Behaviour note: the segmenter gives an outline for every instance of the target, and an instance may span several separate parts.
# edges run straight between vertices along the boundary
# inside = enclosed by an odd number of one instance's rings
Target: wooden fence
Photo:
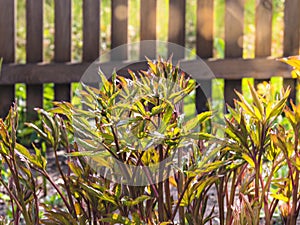
[[[15,96],[14,84],[19,83],[25,83],[27,94],[27,114],[31,115],[34,107],[42,107],[43,101],[43,83],[54,83],[55,100],[70,100],[70,83],[78,82],[88,65],[99,56],[100,20],[100,0],[83,0],[82,10],[83,14],[83,51],[81,63],[71,63],[71,10],[72,4],[71,0],[55,0],[55,39],[54,62],[49,64],[43,63],[43,0],[26,0],[26,64],[15,64],[16,45],[15,41],[16,31],[16,0],[0,0],[0,56],[4,59],[0,79],[0,116],[5,116]],[[291,97],[295,99],[296,93],[295,89],[296,81],[290,78],[290,67],[268,58],[271,54],[272,26],[272,0],[256,0],[255,59],[242,59],[243,49],[241,42],[243,36],[244,26],[243,22],[245,5],[245,0],[225,0],[225,59],[213,59],[213,10],[214,4],[213,0],[197,0],[196,49],[197,55],[206,61],[208,65],[217,77],[225,79],[224,92],[226,102],[231,104],[235,95],[233,89],[241,90],[241,80],[245,77],[253,77],[258,80],[267,79],[275,75],[284,77],[284,85],[290,85],[292,89]],[[285,0],[284,11],[284,27],[283,56],[299,55],[300,0]],[[128,0],[112,0],[111,29],[111,49],[128,42]],[[169,10],[168,41],[184,46],[185,42],[185,30],[186,0],[169,0]],[[158,6],[156,0],[136,0],[141,2],[140,40],[155,40],[157,36],[156,31],[156,22],[155,18]],[[199,89],[196,94],[196,105],[198,110],[202,110],[206,102]],[[183,52],[175,52],[176,57],[184,57]],[[193,67],[193,60],[184,62]],[[201,81],[202,82],[211,85],[211,80]],[[125,53],[123,60],[127,59]]]

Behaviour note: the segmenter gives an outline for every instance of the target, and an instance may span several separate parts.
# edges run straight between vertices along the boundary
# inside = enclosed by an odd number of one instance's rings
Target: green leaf
[[[164,115],[163,113],[162,123],[160,127],[159,128],[158,132],[160,133],[164,133],[167,127],[168,126],[173,114],[173,108],[168,106],[165,110]]]
[[[207,111],[197,115],[196,117],[190,120],[184,125],[184,129],[187,131],[191,131],[193,129],[197,126],[198,126],[202,123],[211,118],[212,114],[212,112],[211,111]]]
[[[83,151],[89,151],[94,152],[99,150],[99,145],[97,143],[93,143],[88,140],[89,139],[84,139],[78,138],[77,140],[76,138],[76,143],[81,147],[85,150]]]
[[[197,140],[207,140],[215,138],[212,134],[201,132],[194,132],[181,136],[184,138],[191,138]]]
[[[124,201],[124,205],[129,206],[133,206],[145,201],[151,199],[152,197],[146,195],[142,195],[133,200],[126,200]]]
[[[112,214],[107,216],[110,216],[110,218],[101,218],[100,220],[101,222],[105,222],[111,224],[120,224],[129,225],[134,224],[136,223],[131,223],[129,219],[121,216],[122,215],[120,215],[116,213]]]
[[[161,105],[160,105],[153,107],[151,110],[151,116],[153,116],[163,112],[164,111],[164,107]]]
[[[237,102],[244,110],[247,114],[254,118],[259,119],[256,114],[255,112],[251,106],[245,99],[243,95],[236,91],[236,93],[240,99],[242,101],[237,101]]]
[[[258,109],[257,115],[259,112],[259,117],[262,118],[262,116],[264,113],[263,105],[262,104],[261,100],[260,100],[256,90],[255,89],[250,83],[249,81],[248,84],[248,85],[251,92],[251,94],[253,98],[253,103],[255,104]]]
[[[111,203],[116,206],[118,206],[118,204],[115,198],[113,197],[115,196],[112,196],[103,192],[102,195],[99,195],[99,198],[103,200]]]
[[[32,145],[35,151],[35,158],[36,158],[34,162],[32,163],[36,163],[35,165],[39,166],[43,169],[46,169],[47,162],[46,158],[42,156],[41,151],[41,150],[37,148],[33,143]]]
[[[34,129],[38,134],[38,135],[42,136],[40,137],[42,138],[47,141],[48,141],[48,139],[47,134],[34,124],[32,123],[25,123],[25,125],[27,125],[29,127]]]
[[[0,199],[1,199],[5,201],[10,201],[10,199],[11,201],[10,196],[0,192]]]
[[[282,111],[286,104],[287,99],[290,93],[290,88],[289,90],[288,88],[284,94],[283,98],[276,104],[272,108],[270,107],[267,108],[266,117],[267,115],[267,120],[271,119],[273,117],[277,117]]]
[[[74,162],[70,161],[68,161],[68,165],[71,170],[77,177],[81,177],[83,175],[83,171],[81,170],[79,166],[77,166]]]
[[[23,156],[30,161],[33,160],[33,156],[32,156],[27,148],[20,144],[16,143],[16,146],[15,147],[18,152]]]
[[[255,168],[255,164],[252,158],[246,154],[244,153],[242,153],[242,157],[251,167]]]
[[[132,110],[136,112],[138,112],[143,116],[147,115],[146,114],[146,113],[145,109],[143,105],[140,101],[138,101],[136,102],[135,103],[132,107]]]
[[[271,196],[272,197],[279,200],[286,202],[286,203],[289,202],[289,198],[285,196],[282,194],[278,194],[272,193]]]
[[[201,181],[197,183],[196,188],[196,192],[197,192],[196,196],[198,199],[205,188],[207,188],[213,183],[219,179],[218,177],[208,177],[208,178]]]

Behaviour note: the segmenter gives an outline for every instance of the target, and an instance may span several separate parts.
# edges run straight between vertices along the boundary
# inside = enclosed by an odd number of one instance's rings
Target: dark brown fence
[[[15,95],[14,87],[15,83],[25,83],[27,94],[27,112],[29,116],[34,107],[42,107],[43,99],[43,83],[55,83],[55,100],[70,100],[70,83],[78,82],[88,65],[99,56],[100,20],[100,0],[83,0],[82,10],[83,14],[83,51],[81,63],[71,63],[71,0],[55,0],[55,41],[54,62],[47,64],[43,63],[43,0],[26,0],[26,64],[15,64],[16,43],[15,39],[16,33],[15,25],[16,11],[15,13],[16,4],[15,0],[0,0],[0,55],[3,59],[3,65],[0,77],[0,116],[5,115],[14,99]],[[269,79],[273,76],[283,76],[285,86],[290,85],[292,89],[291,97],[295,99],[296,93],[296,81],[290,78],[290,67],[267,57],[271,55],[272,42],[272,0],[256,0],[255,59],[243,59],[243,48],[241,42],[243,38],[244,25],[243,21],[245,0],[225,0],[225,59],[213,59],[213,14],[214,0],[197,0],[196,49],[197,55],[206,60],[208,65],[217,77],[225,79],[224,91],[226,103],[231,104],[235,96],[234,89],[241,90],[241,80],[246,77],[254,77],[257,81]],[[300,0],[285,0],[284,11],[284,27],[283,56],[295,55],[299,54]],[[128,42],[128,0],[112,0],[111,31],[111,49]],[[186,0],[169,0],[169,18],[168,33],[168,41],[185,46],[185,32]],[[158,6],[156,0],[141,0],[141,9],[140,36],[141,40],[156,40],[156,11]],[[196,106],[200,111],[205,102],[205,98],[201,95],[201,91],[196,92]],[[184,58],[184,52],[173,52],[177,58]],[[193,68],[193,60],[183,62]],[[211,80],[203,80],[199,82],[211,85]],[[147,54],[155,54],[155,47],[151,51],[147,50]],[[127,55],[125,51],[121,58],[126,61]],[[145,49],[141,49],[142,56]]]

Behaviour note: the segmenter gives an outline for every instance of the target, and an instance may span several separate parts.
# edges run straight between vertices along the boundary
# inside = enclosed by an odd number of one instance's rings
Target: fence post
[[[0,58],[3,58],[3,63],[13,63],[15,60],[15,0],[0,0],[0,37],[1,35],[0,42]],[[8,112],[11,105],[14,100],[14,94],[15,92],[14,85],[0,85],[0,117],[5,117]],[[1,76],[1,70],[0,73]]]
[[[68,62],[71,61],[71,0],[55,0],[55,38],[54,61],[60,63]],[[55,84],[54,88],[55,96],[55,101],[70,101],[71,95],[71,87],[70,89],[71,84]]]
[[[141,41],[148,40],[156,40],[156,12],[157,0],[141,0],[140,19],[141,22],[140,27],[140,36]],[[154,59],[156,56],[156,47],[155,43],[152,44],[148,43],[150,44],[140,46],[140,56],[139,56],[141,60],[145,60],[146,55],[149,59]]]
[[[288,57],[286,56],[297,55],[299,54],[300,26],[300,1],[298,0],[285,0],[284,17],[284,37],[283,56]],[[290,98],[295,102],[296,98],[296,94],[297,80],[295,79],[289,78],[291,79],[284,79],[283,83],[284,87],[290,86],[291,88]]]
[[[113,49],[128,42],[128,0],[112,0],[112,11],[111,32],[111,49]],[[125,47],[123,52],[117,55],[112,55],[113,60],[126,60],[128,56],[127,47]]]
[[[243,39],[244,17],[244,0],[226,0],[225,11],[225,58],[242,58],[243,54]],[[225,79],[224,92],[225,102],[231,106],[235,105],[233,99],[237,97],[234,90],[241,92],[241,79],[229,80]]]
[[[82,56],[83,62],[92,62],[98,58],[99,57],[100,45],[100,1],[98,0],[92,0],[94,1],[87,0],[83,0],[83,58]]]
[[[169,33],[168,36],[168,40],[169,42],[177,44],[184,47],[185,45],[185,22],[186,4],[186,0],[176,1],[178,0],[170,0],[169,3],[169,24],[168,29]],[[175,49],[171,47],[171,48],[168,49],[168,55],[169,55],[173,54],[173,58],[176,59],[181,59],[185,57],[183,48],[175,48]]]
[[[202,59],[207,59],[213,57],[213,22],[214,0],[197,0],[197,18],[196,47],[196,51],[197,55]],[[196,81],[201,85],[196,90],[196,107],[197,113],[200,113],[209,110],[209,103],[208,101],[212,99],[212,80],[200,80]]]
[[[273,9],[273,5],[272,0],[267,0],[263,1],[259,0],[256,0],[256,6],[255,13],[256,11],[255,20],[256,27],[255,36],[255,56],[256,58],[261,57],[267,57],[271,55],[272,33],[272,23]],[[269,81],[269,78],[268,80],[264,79],[256,79],[255,82],[255,86],[259,83],[263,82],[264,81]]]
[[[27,63],[37,63],[43,61],[43,0],[26,0],[26,25],[27,29],[26,40],[26,59]],[[35,107],[43,108],[43,84],[31,84],[26,86],[27,96],[26,95],[27,120],[34,120],[38,118],[34,110]]]

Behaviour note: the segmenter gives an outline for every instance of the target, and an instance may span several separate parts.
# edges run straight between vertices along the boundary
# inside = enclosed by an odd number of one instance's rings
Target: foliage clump
[[[23,223],[28,224],[213,224],[217,222],[223,225],[240,224],[251,224],[258,225],[263,218],[265,224],[271,224],[276,219],[281,219],[284,224],[295,225],[300,210],[299,191],[300,148],[299,144],[300,114],[300,106],[288,101],[290,92],[289,88],[273,96],[269,83],[262,87],[264,91],[258,91],[250,85],[251,100],[247,100],[239,92],[234,107],[228,107],[229,113],[225,118],[224,137],[217,137],[207,132],[213,113],[209,111],[200,114],[189,120],[185,119],[184,114],[181,110],[183,99],[196,88],[196,84],[169,60],[160,59],[156,62],[148,61],[149,69],[135,74],[130,70],[130,80],[115,74],[109,79],[100,73],[101,85],[97,87],[84,84],[79,92],[83,105],[79,108],[67,102],[55,103],[56,107],[48,112],[37,108],[41,120],[40,125],[28,124],[45,142],[54,155],[59,174],[58,179],[52,177],[47,168],[48,161],[38,146],[33,145],[31,150],[18,143],[16,136],[18,127],[18,111],[16,106],[12,107],[6,119],[0,119],[1,191],[0,197],[7,202],[15,224]],[[58,154],[63,149],[66,153],[67,170],[62,167]],[[44,197],[50,185],[56,192],[51,202]],[[212,208],[211,192],[216,192],[217,202]],[[293,65],[299,65],[297,59],[291,59]],[[2,224],[8,223],[8,219],[3,219]]]

